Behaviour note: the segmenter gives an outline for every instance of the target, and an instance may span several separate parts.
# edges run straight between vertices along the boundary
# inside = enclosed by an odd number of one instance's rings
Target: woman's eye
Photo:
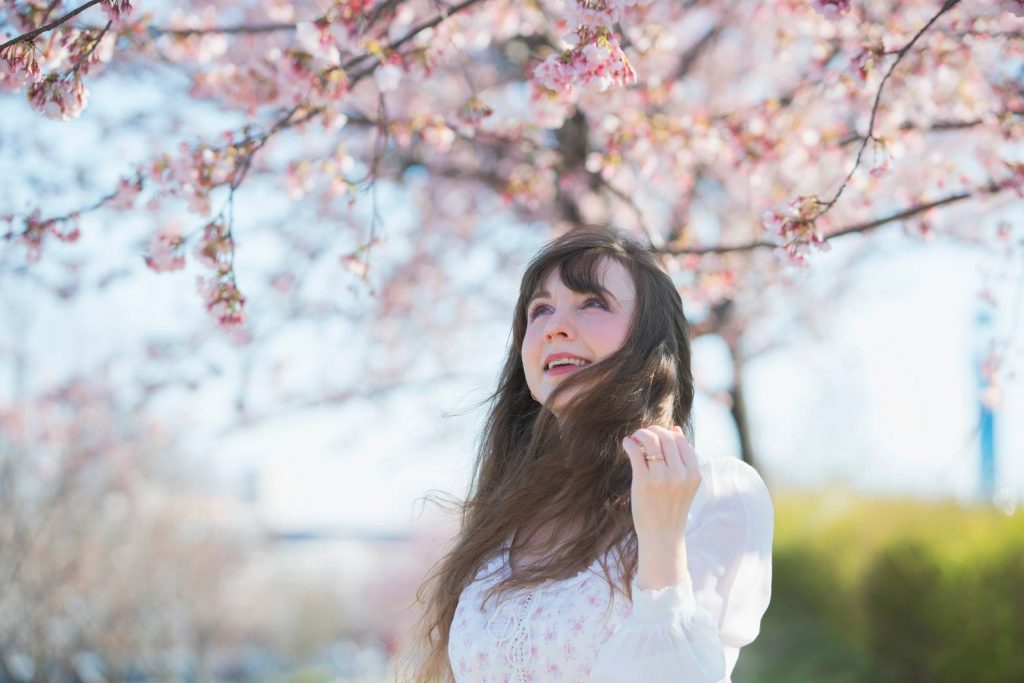
[[[534,307],[529,314],[529,320],[531,321],[535,319],[544,308],[550,308],[545,304],[541,304]],[[607,310],[607,306],[602,299],[595,297],[591,297],[585,301],[583,306],[586,307],[595,302],[602,308]]]

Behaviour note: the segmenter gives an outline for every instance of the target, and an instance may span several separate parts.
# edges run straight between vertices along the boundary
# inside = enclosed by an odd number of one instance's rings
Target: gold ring
[[[665,460],[665,456],[662,454],[660,454],[653,456],[648,455],[645,447],[641,441],[636,440],[642,455],[645,461],[650,462],[650,461]]]

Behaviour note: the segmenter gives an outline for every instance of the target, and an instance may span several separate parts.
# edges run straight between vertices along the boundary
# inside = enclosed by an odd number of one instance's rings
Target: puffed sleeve
[[[590,683],[729,683],[741,647],[753,641],[759,633],[761,620],[770,602],[772,569],[771,554],[774,529],[774,511],[767,487],[755,469],[737,458],[721,456],[702,465],[702,487],[710,488],[698,519],[687,520],[686,541],[689,576],[682,583],[657,590],[640,590],[635,577],[632,584],[633,610],[600,649],[591,671]]]

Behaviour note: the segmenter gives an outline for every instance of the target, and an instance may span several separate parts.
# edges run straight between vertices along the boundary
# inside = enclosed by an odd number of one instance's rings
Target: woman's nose
[[[564,338],[573,338],[575,335],[574,327],[569,315],[558,312],[555,312],[548,317],[547,325],[545,329],[545,339],[549,341],[560,336]]]

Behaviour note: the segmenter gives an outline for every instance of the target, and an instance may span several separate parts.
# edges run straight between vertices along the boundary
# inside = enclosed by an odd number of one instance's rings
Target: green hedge
[[[776,514],[772,605],[762,631],[812,621],[845,653],[862,653],[872,680],[959,683],[967,681],[1022,683],[1024,674],[1024,509],[1009,516],[988,506],[966,507],[950,500],[929,501],[861,496],[835,488],[813,493],[773,492]]]

